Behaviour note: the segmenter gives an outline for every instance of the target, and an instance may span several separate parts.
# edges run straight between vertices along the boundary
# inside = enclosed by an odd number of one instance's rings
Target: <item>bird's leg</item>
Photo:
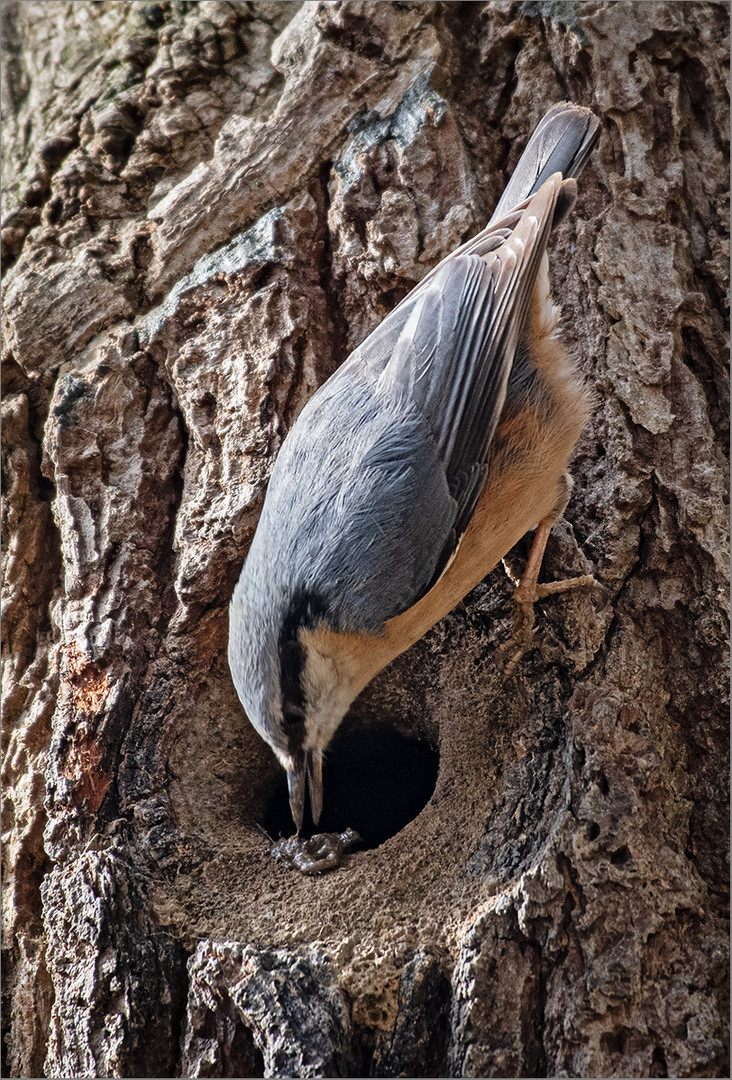
[[[521,579],[517,580],[508,570],[504,561],[509,576],[515,586],[514,599],[516,604],[512,637],[506,648],[514,647],[514,651],[508,661],[505,671],[506,677],[510,676],[522,657],[530,647],[533,635],[534,617],[534,604],[537,600],[578,587],[596,584],[595,578],[590,575],[583,575],[539,585],[538,578],[546,545],[552,528],[557,518],[553,516],[540,522],[537,527],[528,561]]]

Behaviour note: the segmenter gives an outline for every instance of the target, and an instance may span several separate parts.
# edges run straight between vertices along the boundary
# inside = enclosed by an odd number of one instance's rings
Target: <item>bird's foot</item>
[[[532,604],[537,600],[580,587],[599,584],[592,575],[582,575],[549,583],[535,584],[532,589],[519,584],[514,595],[515,600],[521,607],[527,603]]]
[[[513,575],[509,574],[516,585],[514,595],[515,605],[511,638],[500,648],[505,657],[504,678],[510,678],[522,657],[532,648],[535,617],[534,604],[538,600],[576,588],[599,584],[592,575],[583,575],[545,584],[516,582]]]

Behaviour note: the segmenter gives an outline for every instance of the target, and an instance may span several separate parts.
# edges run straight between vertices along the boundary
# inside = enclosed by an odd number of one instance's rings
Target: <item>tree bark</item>
[[[96,3],[4,3],[3,642],[4,676],[4,1076],[728,1076],[727,374],[728,6],[714,3]],[[322,876],[306,877],[272,859],[260,830],[281,794],[279,768],[244,716],[227,673],[227,609],[282,438],[313,391],[433,264],[485,223],[532,129],[552,102],[569,98],[602,117],[603,138],[580,181],[578,206],[552,242],[552,278],[566,339],[596,393],[596,411],[573,456],[574,496],[546,551],[545,578],[592,572],[601,585],[541,603],[534,649],[507,680],[499,651],[511,632],[511,587],[501,567],[359,698],[344,731],[386,748],[389,730],[439,753],[439,776],[425,808],[393,836]],[[418,760],[405,757],[402,787],[411,788]],[[521,569],[526,540],[507,559]]]

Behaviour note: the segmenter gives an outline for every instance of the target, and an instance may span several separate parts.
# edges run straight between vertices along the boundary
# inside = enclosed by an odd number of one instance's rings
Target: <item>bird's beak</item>
[[[303,824],[306,785],[309,789],[309,796],[312,816],[314,824],[318,824],[322,812],[323,792],[322,769],[322,751],[317,749],[306,751],[302,758],[291,768],[287,769],[288,790],[291,813],[298,832]]]
[[[314,824],[318,824],[322,813],[323,799],[322,750],[313,749],[306,754],[310,804],[312,817]]]
[[[305,762],[303,758],[292,768],[287,768],[287,777],[290,809],[293,820],[299,833],[303,823],[306,780],[306,773]]]

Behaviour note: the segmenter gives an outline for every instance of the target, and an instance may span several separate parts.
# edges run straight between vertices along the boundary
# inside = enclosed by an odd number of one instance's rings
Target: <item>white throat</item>
[[[347,671],[346,665],[338,663],[338,658],[328,653],[320,642],[316,645],[309,635],[302,635],[305,654],[305,663],[302,675],[302,684],[306,702],[306,728],[305,749],[317,748],[323,749],[327,746],[359,689]]]

